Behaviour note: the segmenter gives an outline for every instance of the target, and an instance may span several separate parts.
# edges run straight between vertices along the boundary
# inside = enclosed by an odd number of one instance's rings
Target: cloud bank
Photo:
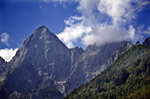
[[[134,40],[141,37],[136,37],[141,35],[136,35],[137,30],[136,29],[132,23],[128,23],[132,20],[136,18],[137,13],[138,13],[144,9],[144,7],[150,4],[150,1],[146,0],[70,0],[79,4],[77,8],[77,9],[81,14],[81,16],[70,16],[67,21],[66,19],[65,22],[66,26],[63,32],[62,32],[56,35],[60,38],[58,39],[62,40],[69,48],[76,46],[76,42],[81,43],[81,44],[86,46],[94,43],[100,45],[110,42],[114,42],[128,39],[130,40]],[[64,2],[69,2],[69,0],[46,0],[44,1]],[[150,32],[144,31],[148,33]]]
[[[18,48],[14,49],[10,48],[11,49],[6,48],[4,49],[0,49],[0,55],[5,61],[9,62],[15,55],[18,50]]]

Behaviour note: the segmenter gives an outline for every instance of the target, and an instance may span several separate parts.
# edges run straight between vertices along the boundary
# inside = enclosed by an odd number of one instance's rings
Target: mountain
[[[143,45],[137,45],[139,46],[134,46],[133,48],[126,52],[122,55],[110,66],[104,71],[88,83],[81,86],[77,89],[76,89],[67,96],[67,99],[99,99],[97,98],[109,99],[107,98],[114,99],[118,98],[120,99],[125,98],[135,99],[139,98],[142,99],[146,99],[150,98],[150,54],[150,47]]]
[[[120,47],[125,50],[121,50],[121,53],[118,52],[118,54],[121,54],[123,53],[130,48],[131,48],[132,44],[126,41],[119,41],[121,42],[116,42],[110,43],[100,46],[95,44],[93,45],[88,46],[87,48],[79,58],[73,65],[74,68],[73,69],[68,78],[66,82],[65,88],[66,94],[70,93],[73,89],[79,87],[80,85],[85,83],[89,81],[93,78],[95,77],[108,67],[110,64],[110,60],[109,60],[116,52]],[[112,64],[114,61],[116,60],[112,60]]]
[[[16,54],[11,61],[7,63],[0,57],[0,98],[7,99],[48,99],[61,99],[75,88],[79,87],[80,85],[88,82],[99,74],[107,68],[111,64],[121,55],[132,47],[131,43],[126,41],[122,41],[110,43],[105,44],[100,46],[95,44],[88,46],[85,51],[81,48],[76,47],[69,49],[61,42],[55,34],[50,31],[47,27],[43,25],[38,28],[32,33],[30,37],[25,40],[22,47],[18,50]]]
[[[7,68],[6,75],[6,79],[2,82],[1,87],[3,93],[5,93],[5,96],[10,98],[14,97],[14,95],[18,94],[22,97],[27,98],[31,98],[36,99],[40,96],[42,98],[46,97],[50,97],[55,99],[59,98],[58,99],[62,97],[61,93],[58,91],[55,85],[62,81],[66,78],[68,73],[69,73],[71,65],[71,57],[70,59],[71,54],[69,49],[50,31],[49,31],[47,27],[43,26],[42,26],[35,30],[35,31],[29,38],[25,40],[23,45],[17,52],[14,58],[10,61],[6,67]],[[48,93],[50,94],[45,95],[43,94]]]
[[[67,82],[67,80],[70,74],[74,68],[74,65],[73,65],[77,60],[78,62],[79,57],[81,56],[84,51],[82,48],[74,47],[76,48],[73,48],[69,49],[71,54],[71,65],[70,70],[68,74],[68,75],[64,81],[58,82],[57,86],[56,84],[58,90],[64,95],[66,95],[65,91],[66,91],[65,87]]]
[[[150,46],[150,37],[149,37],[142,43],[145,45]]]
[[[118,49],[117,48],[117,52],[116,50],[115,53],[111,56],[109,60],[110,64],[111,64],[116,60],[124,53],[130,49],[134,46],[131,42],[126,41],[125,44]],[[136,43],[136,45],[137,45],[137,44]]]
[[[81,48],[75,47],[76,48],[72,48],[70,49],[71,53],[71,61],[72,59],[71,63],[72,61],[71,65],[75,64],[75,63],[83,53],[85,51]]]

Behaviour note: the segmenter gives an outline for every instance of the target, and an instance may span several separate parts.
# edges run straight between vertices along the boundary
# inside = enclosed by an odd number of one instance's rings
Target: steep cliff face
[[[73,70],[74,67],[73,67],[76,62],[77,61],[78,61],[80,56],[83,54],[84,50],[82,48],[74,47],[76,48],[72,48],[70,49],[71,53],[71,66],[72,66],[71,70]]]
[[[78,87],[82,84],[87,82],[98,75],[99,74],[104,70],[110,65],[109,60],[110,58],[117,50],[118,49],[126,43],[126,41],[122,41],[118,42],[110,43],[100,46],[96,45],[92,45],[88,46],[84,53],[80,56],[79,60],[74,64],[74,68],[70,74],[66,84],[66,93],[68,93],[73,90],[73,89]]]
[[[6,68],[10,68],[6,76],[3,86],[5,94],[8,96],[16,91],[17,91],[22,94],[28,95],[32,97],[41,95],[43,90],[46,90],[48,87],[50,91],[53,90],[58,92],[56,88],[55,87],[55,82],[64,81],[67,76],[70,70],[71,62],[71,57],[70,59],[71,54],[69,49],[50,31],[49,31],[47,27],[43,26],[42,26],[35,30],[35,31],[24,43],[22,47],[16,54],[16,55],[11,61]],[[31,95],[29,94],[32,93]]]
[[[84,51],[82,48],[74,47],[76,48],[72,48],[70,49],[71,55],[71,67],[69,72],[68,75],[64,81],[56,82],[55,83],[56,86],[59,91],[64,95],[66,95],[66,91],[65,93],[66,89],[65,87],[66,85],[67,81],[71,73],[75,67],[74,66],[76,65],[74,65],[76,62],[76,60],[77,62]],[[71,86],[70,85],[70,87],[71,87]]]

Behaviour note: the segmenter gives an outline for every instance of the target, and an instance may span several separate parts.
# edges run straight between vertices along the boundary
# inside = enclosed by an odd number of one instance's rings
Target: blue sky
[[[31,1],[11,0],[4,0],[0,1],[0,33],[1,33],[5,32],[9,34],[10,38],[9,41],[10,45],[8,46],[4,46],[6,45],[1,42],[0,47],[0,49],[7,47],[13,48],[17,48],[21,46],[24,39],[25,39],[34,32],[34,30],[40,26],[41,25],[46,25],[52,32],[56,33],[60,33],[64,29],[65,25],[64,20],[73,15],[77,15],[79,14],[76,10],[76,4],[67,3],[64,5],[63,5],[59,3],[55,3],[51,2],[52,3],[46,3],[39,0],[35,1]],[[68,7],[65,7],[66,6]]]
[[[137,40],[142,41],[147,37],[150,36],[150,0],[0,0],[0,38],[1,40],[0,45],[0,49],[6,49],[7,48],[6,54],[10,48],[11,49],[10,53],[16,52],[13,50],[22,46],[23,41],[33,33],[35,29],[42,25],[46,26],[59,37],[61,41],[65,43],[69,47],[81,46],[85,48],[88,45],[96,43],[100,45],[111,42],[119,41],[125,39],[135,43]],[[10,58],[10,54],[8,55],[1,54],[1,50],[0,51],[0,56],[2,56]]]

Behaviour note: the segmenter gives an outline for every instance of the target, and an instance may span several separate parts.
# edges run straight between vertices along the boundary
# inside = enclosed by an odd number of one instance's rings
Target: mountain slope
[[[99,74],[105,69],[117,58],[123,53],[128,50],[133,45],[126,41],[124,41],[109,43],[101,46],[95,45],[89,45],[85,51],[81,48],[76,47],[76,48],[69,49],[59,40],[55,34],[50,31],[46,26],[42,26],[37,28],[31,36],[24,41],[23,45],[17,52],[15,56],[11,61],[7,63],[1,60],[0,67],[0,97],[3,97],[11,99],[14,98],[26,98],[24,99],[32,98],[30,99],[48,98],[57,99],[62,98],[62,94],[65,95],[82,84],[87,82]],[[111,63],[109,61],[112,56]],[[121,51],[120,49],[121,46]]]
[[[74,67],[72,71],[67,80],[66,87],[66,92],[67,94],[75,88],[79,87],[82,84],[87,82],[98,75],[99,74],[104,70],[110,65],[110,59],[120,47],[125,48],[126,48],[126,50],[122,50],[120,54],[125,52],[125,51],[129,49],[126,45],[128,45],[129,42],[125,41],[119,41],[121,42],[116,42],[110,43],[100,46],[96,45],[96,44],[88,46],[87,48],[75,63],[73,66]],[[113,59],[111,62],[113,63],[114,61]],[[118,53],[119,55],[119,52]]]
[[[140,46],[135,46],[131,49],[125,53],[109,67],[103,72],[95,78],[88,83],[84,85],[83,85],[79,88],[74,90],[71,94],[69,94],[67,98],[70,99],[92,99],[103,98],[107,99],[109,98],[113,99],[120,98],[150,98],[150,54],[150,47],[143,45],[138,45]]]
[[[117,52],[116,50],[115,53],[111,56],[109,60],[110,64],[111,64],[116,60],[124,53],[130,49],[134,46],[131,42],[126,42],[125,44],[118,49],[117,48]]]

